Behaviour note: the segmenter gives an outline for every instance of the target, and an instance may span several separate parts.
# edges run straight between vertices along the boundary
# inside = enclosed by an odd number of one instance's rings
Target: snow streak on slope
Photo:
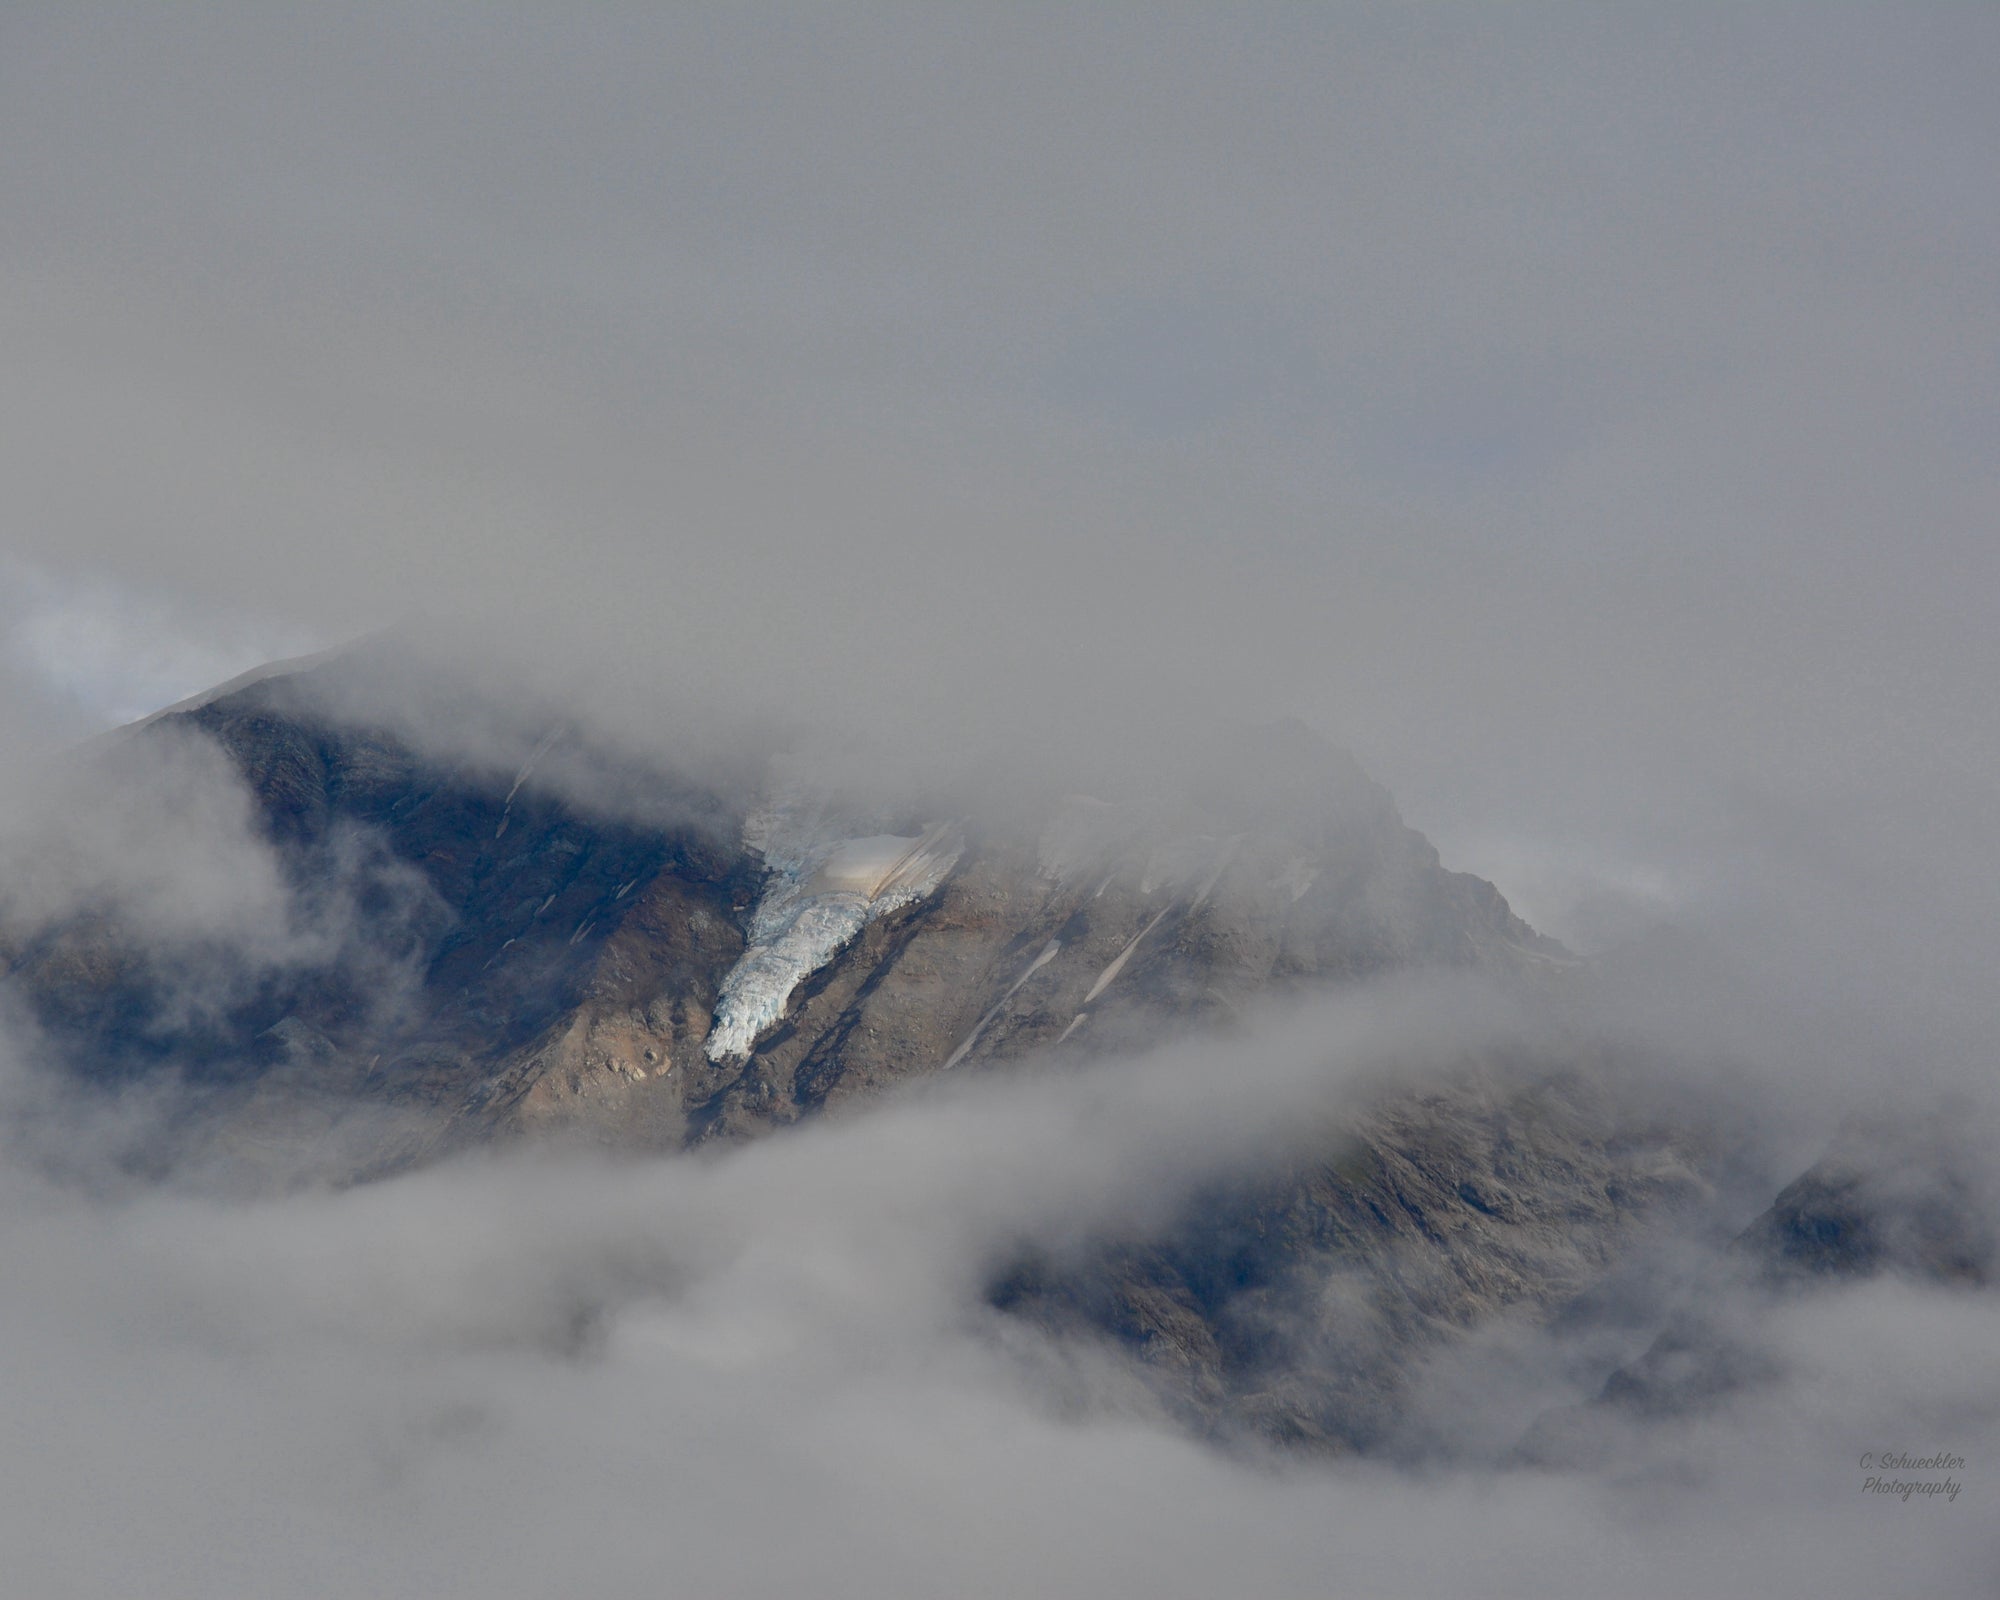
[[[1042,950],[994,1004],[981,1017],[972,1030],[944,1063],[944,1071],[953,1068],[969,1053],[986,1027],[1007,1003],[1033,975],[1057,956],[1062,948],[1061,939],[1052,939],[1046,943]]]
[[[759,1035],[780,1019],[797,984],[824,965],[872,920],[926,897],[940,885],[962,855],[963,839],[956,823],[937,823],[918,835],[837,836],[824,811],[794,796],[773,803],[746,822],[745,841],[764,855],[768,877],[749,929],[749,947],[724,980],[705,1052],[711,1061],[748,1058]]]

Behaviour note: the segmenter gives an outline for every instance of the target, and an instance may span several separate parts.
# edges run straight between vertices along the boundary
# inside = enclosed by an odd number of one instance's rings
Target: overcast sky
[[[1998,400],[1997,14],[1988,8],[571,8],[10,6],[0,13],[0,372],[9,665],[52,704],[120,718],[253,662],[416,615],[471,614],[556,659],[601,653],[677,695],[950,702],[954,717],[1059,703],[1110,722],[1139,704],[1304,716],[1351,745],[1445,848],[1557,917],[1592,886],[1666,898],[1750,805],[1982,804],[1995,786]]]

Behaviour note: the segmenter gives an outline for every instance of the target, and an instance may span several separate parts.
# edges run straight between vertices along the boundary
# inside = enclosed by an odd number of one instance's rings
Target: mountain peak
[[[287,886],[297,954],[277,963],[210,950],[196,997],[169,952],[125,945],[115,931],[81,924],[44,928],[13,962],[52,1030],[100,1075],[172,1071],[210,1092],[210,1127],[226,1145],[243,1126],[312,1128],[360,1109],[396,1112],[389,1165],[508,1129],[576,1126],[647,1146],[746,1134],[923,1076],[1042,1051],[1124,1047],[1226,1020],[1255,999],[1414,966],[1524,970],[1551,950],[1483,881],[1448,872],[1351,757],[1297,721],[1217,729],[1106,798],[1080,793],[996,806],[962,787],[861,794],[805,757],[771,754],[691,776],[609,750],[574,723],[524,714],[464,683],[413,681],[408,662],[357,649],[324,661],[285,662],[148,720],[125,741],[130,751],[188,737],[213,744],[249,797],[250,840]]]

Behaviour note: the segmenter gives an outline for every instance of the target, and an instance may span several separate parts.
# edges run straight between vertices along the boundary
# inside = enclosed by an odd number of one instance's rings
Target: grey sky
[[[1423,823],[1467,846],[1695,806],[1718,785],[1862,787],[1941,766],[1991,784],[1996,384],[1995,17],[1984,9],[1215,9],[720,9],[256,8],[11,11],[0,56],[8,546],[58,580],[112,585],[277,638],[330,640],[425,606],[496,612],[564,654],[614,641],[674,677],[732,650],[762,657],[774,693],[807,631],[854,685],[890,692],[913,654],[962,709],[975,686],[1170,698],[1196,684],[1224,703],[1300,711],[1351,741]]]

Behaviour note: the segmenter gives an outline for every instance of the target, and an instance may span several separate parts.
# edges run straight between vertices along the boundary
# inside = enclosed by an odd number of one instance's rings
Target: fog
[[[1176,1190],[1269,1152],[1330,1105],[1380,1051],[1463,1043],[1472,1024],[1430,995],[1420,1008],[1321,1008],[1236,1050],[1181,1050],[1076,1076],[965,1087],[715,1159],[609,1165],[523,1156],[466,1163],[356,1190],[243,1205],[149,1192],[90,1203],[10,1169],[5,1222],[9,1552],[16,1581],[41,1593],[745,1593],[1200,1593],[1683,1593],[1691,1582],[1779,1595],[1891,1584],[1913,1569],[1946,1588],[1975,1588],[1992,1543],[1977,1514],[1979,1466],[1997,1431],[1991,1296],[1877,1284],[1837,1292],[1761,1324],[1788,1375],[1722,1412],[1615,1440],[1593,1470],[1495,1469],[1481,1451],[1525,1393],[1558,1394],[1561,1348],[1522,1330],[1466,1355],[1447,1403],[1456,1447],[1414,1464],[1322,1465],[1219,1452],[1178,1432],[1107,1353],[1051,1345],[983,1305],[978,1275],[1018,1240],[1147,1227]],[[1956,1505],[1858,1502],[1854,1458],[1913,1439],[1970,1457]]]
[[[559,717],[608,754],[564,780],[589,804],[647,814],[632,772],[733,773],[779,729],[851,784],[1143,785],[1220,721],[1297,717],[1349,747],[1444,853],[1597,963],[1591,1025],[1646,1063],[1630,1090],[1740,1116],[1769,1199],[1849,1123],[1990,1105],[2000,920],[1996,370],[2000,17],[1972,8],[1590,13],[1566,8],[589,8],[353,4],[293,13],[265,6],[0,8],[0,903],[14,932],[110,914],[150,940],[187,1006],[215,1005],[221,960],[316,961],[353,943],[352,895],[423,893],[357,839],[319,902],[288,893],[233,778],[198,744],[142,754],[82,742],[254,666],[386,630],[420,672],[524,709],[506,728],[402,708],[419,743],[504,765]],[[1265,1166],[1385,1074],[1542,1034],[1497,993],[1390,989],[1258,1019],[1235,1041],[937,1090],[724,1156],[606,1164],[565,1152],[504,1152],[355,1189],[252,1201],[117,1175],[155,1100],[81,1111],[36,1077],[33,1029],[8,1000],[0,1218],[1,1520],[15,1587],[42,1594],[1622,1594],[1972,1591],[1995,1564],[1984,1522],[2000,1405],[1991,1292],[1884,1278],[1794,1299],[1713,1277],[1712,1238],[1660,1242],[1663,1290],[1735,1307],[1779,1376],[1700,1416],[1610,1425],[1587,1465],[1520,1466],[1522,1432],[1646,1347],[1508,1324],[1430,1373],[1406,1449],[1333,1465],[1193,1439],[1108,1351],[1049,1338],[987,1306],[983,1278],[1013,1248],[1146,1233],[1215,1174]],[[1954,1504],[1862,1495],[1862,1452],[1966,1456]]]

